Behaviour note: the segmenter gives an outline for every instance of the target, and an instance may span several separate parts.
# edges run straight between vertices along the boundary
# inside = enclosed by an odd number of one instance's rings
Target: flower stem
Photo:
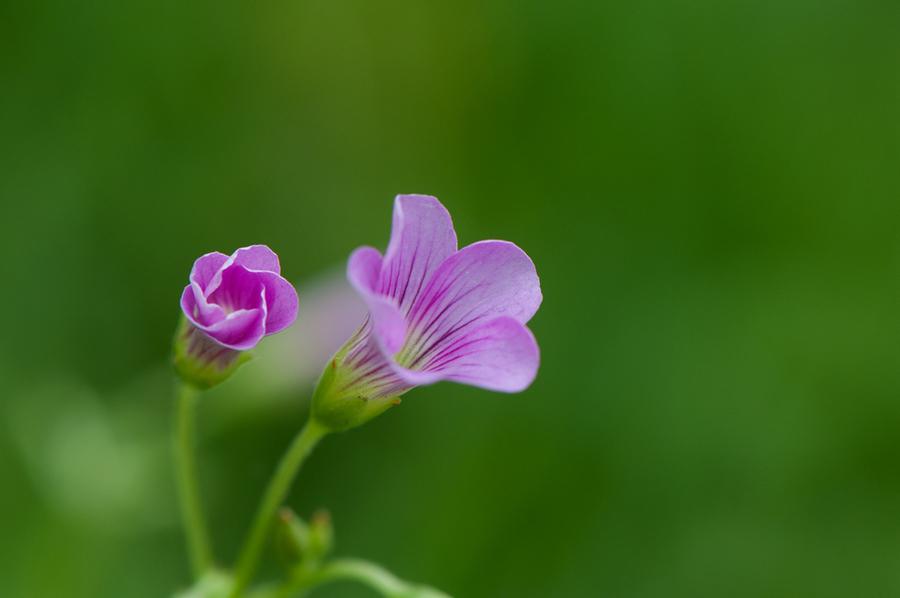
[[[198,390],[188,384],[182,382],[178,384],[175,444],[175,454],[178,494],[192,572],[195,579],[199,579],[212,565],[212,555],[209,538],[205,523],[199,494],[194,456],[194,415]]]
[[[285,498],[296,475],[305,459],[315,446],[330,431],[311,417],[294,439],[284,455],[270,481],[260,504],[249,534],[244,544],[237,563],[231,598],[238,598],[250,582],[257,566],[265,538],[274,520],[276,512]]]
[[[409,594],[413,588],[410,584],[400,579],[379,565],[359,559],[344,558],[335,560],[322,567],[317,573],[311,586],[316,586],[338,580],[353,580],[368,586],[383,596],[390,598],[399,598]],[[435,598],[446,595],[433,590]]]
[[[402,598],[406,596],[415,595],[424,598],[450,598],[446,594],[430,587],[411,584],[400,579],[379,565],[360,559],[345,558],[334,560],[316,569],[304,573],[276,587],[261,590],[250,598],[288,598],[305,595],[308,591],[331,582],[344,580],[357,582],[367,586],[387,598]]]

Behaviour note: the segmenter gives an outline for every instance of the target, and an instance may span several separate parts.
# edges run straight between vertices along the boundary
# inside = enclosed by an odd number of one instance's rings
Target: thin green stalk
[[[401,598],[414,595],[420,598],[450,598],[445,594],[433,588],[412,584],[400,579],[379,565],[359,559],[344,558],[334,560],[317,569],[302,574],[276,588],[270,588],[257,594],[252,598],[289,598],[305,595],[308,591],[325,584],[341,580],[354,581],[365,585],[387,598]]]
[[[199,493],[194,456],[194,414],[199,390],[183,382],[178,384],[175,445],[175,454],[178,494],[191,567],[195,579],[199,579],[211,566],[213,560],[208,533],[204,519]]]
[[[308,587],[313,587],[339,580],[353,580],[368,586],[383,596],[388,597],[401,596],[410,591],[409,585],[379,565],[362,560],[345,558],[332,561],[324,566],[316,573]]]
[[[305,459],[319,441],[327,434],[328,430],[311,417],[294,439],[281,460],[269,483],[259,507],[250,531],[241,551],[236,568],[234,584],[230,598],[238,598],[246,588],[255,573],[266,536],[274,520],[276,512],[283,502],[293,481]]]

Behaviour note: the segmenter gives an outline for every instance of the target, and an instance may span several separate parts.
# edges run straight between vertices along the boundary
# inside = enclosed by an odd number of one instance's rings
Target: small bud
[[[333,535],[330,516],[327,511],[317,511],[308,524],[298,517],[288,508],[283,508],[279,514],[277,539],[279,547],[287,562],[291,566],[316,564],[325,558],[331,550],[333,543]]]
[[[330,513],[325,510],[318,510],[313,514],[309,528],[309,543],[310,557],[319,560],[324,558],[332,551],[334,540],[334,536]]]
[[[278,517],[278,524],[276,536],[279,549],[284,557],[286,562],[292,565],[299,563],[309,553],[310,539],[310,530],[308,525],[300,518],[295,515],[291,509],[285,507],[280,510]]]

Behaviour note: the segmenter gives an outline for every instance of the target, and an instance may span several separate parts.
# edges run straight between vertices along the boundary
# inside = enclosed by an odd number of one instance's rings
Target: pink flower
[[[502,392],[521,392],[533,382],[539,365],[539,350],[533,335],[526,325],[542,302],[539,280],[530,257],[516,245],[505,241],[481,241],[458,250],[456,236],[449,213],[435,197],[403,194],[395,199],[391,239],[384,256],[371,246],[357,249],[350,257],[347,271],[349,280],[366,303],[370,315],[360,329],[336,355],[321,382],[314,405],[321,419],[331,419],[330,426],[338,428],[358,425],[361,415],[354,412],[363,409],[366,419],[388,408],[395,398],[415,386],[448,380]]]

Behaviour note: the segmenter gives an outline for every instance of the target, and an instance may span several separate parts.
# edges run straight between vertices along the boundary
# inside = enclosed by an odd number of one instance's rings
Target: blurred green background
[[[301,515],[328,506],[335,521],[339,554],[374,559],[405,578],[432,584],[457,597],[828,597],[900,595],[900,12],[894,0],[557,2],[162,2],[0,2],[0,323],[0,596],[158,598],[189,581],[168,457],[172,375],[166,365],[182,287],[196,255],[258,242],[273,246],[302,295],[360,244],[386,245],[393,195],[402,192],[434,193],[452,212],[462,244],[489,237],[513,240],[533,256],[546,300],[531,325],[542,347],[542,371],[530,391],[512,397],[449,384],[412,391],[401,406],[359,430],[326,440],[302,474],[289,502]],[[201,404],[201,479],[222,561],[232,561],[268,473],[304,417],[311,381],[279,386],[276,359],[259,358]],[[354,585],[337,585],[317,596],[372,596]]]

